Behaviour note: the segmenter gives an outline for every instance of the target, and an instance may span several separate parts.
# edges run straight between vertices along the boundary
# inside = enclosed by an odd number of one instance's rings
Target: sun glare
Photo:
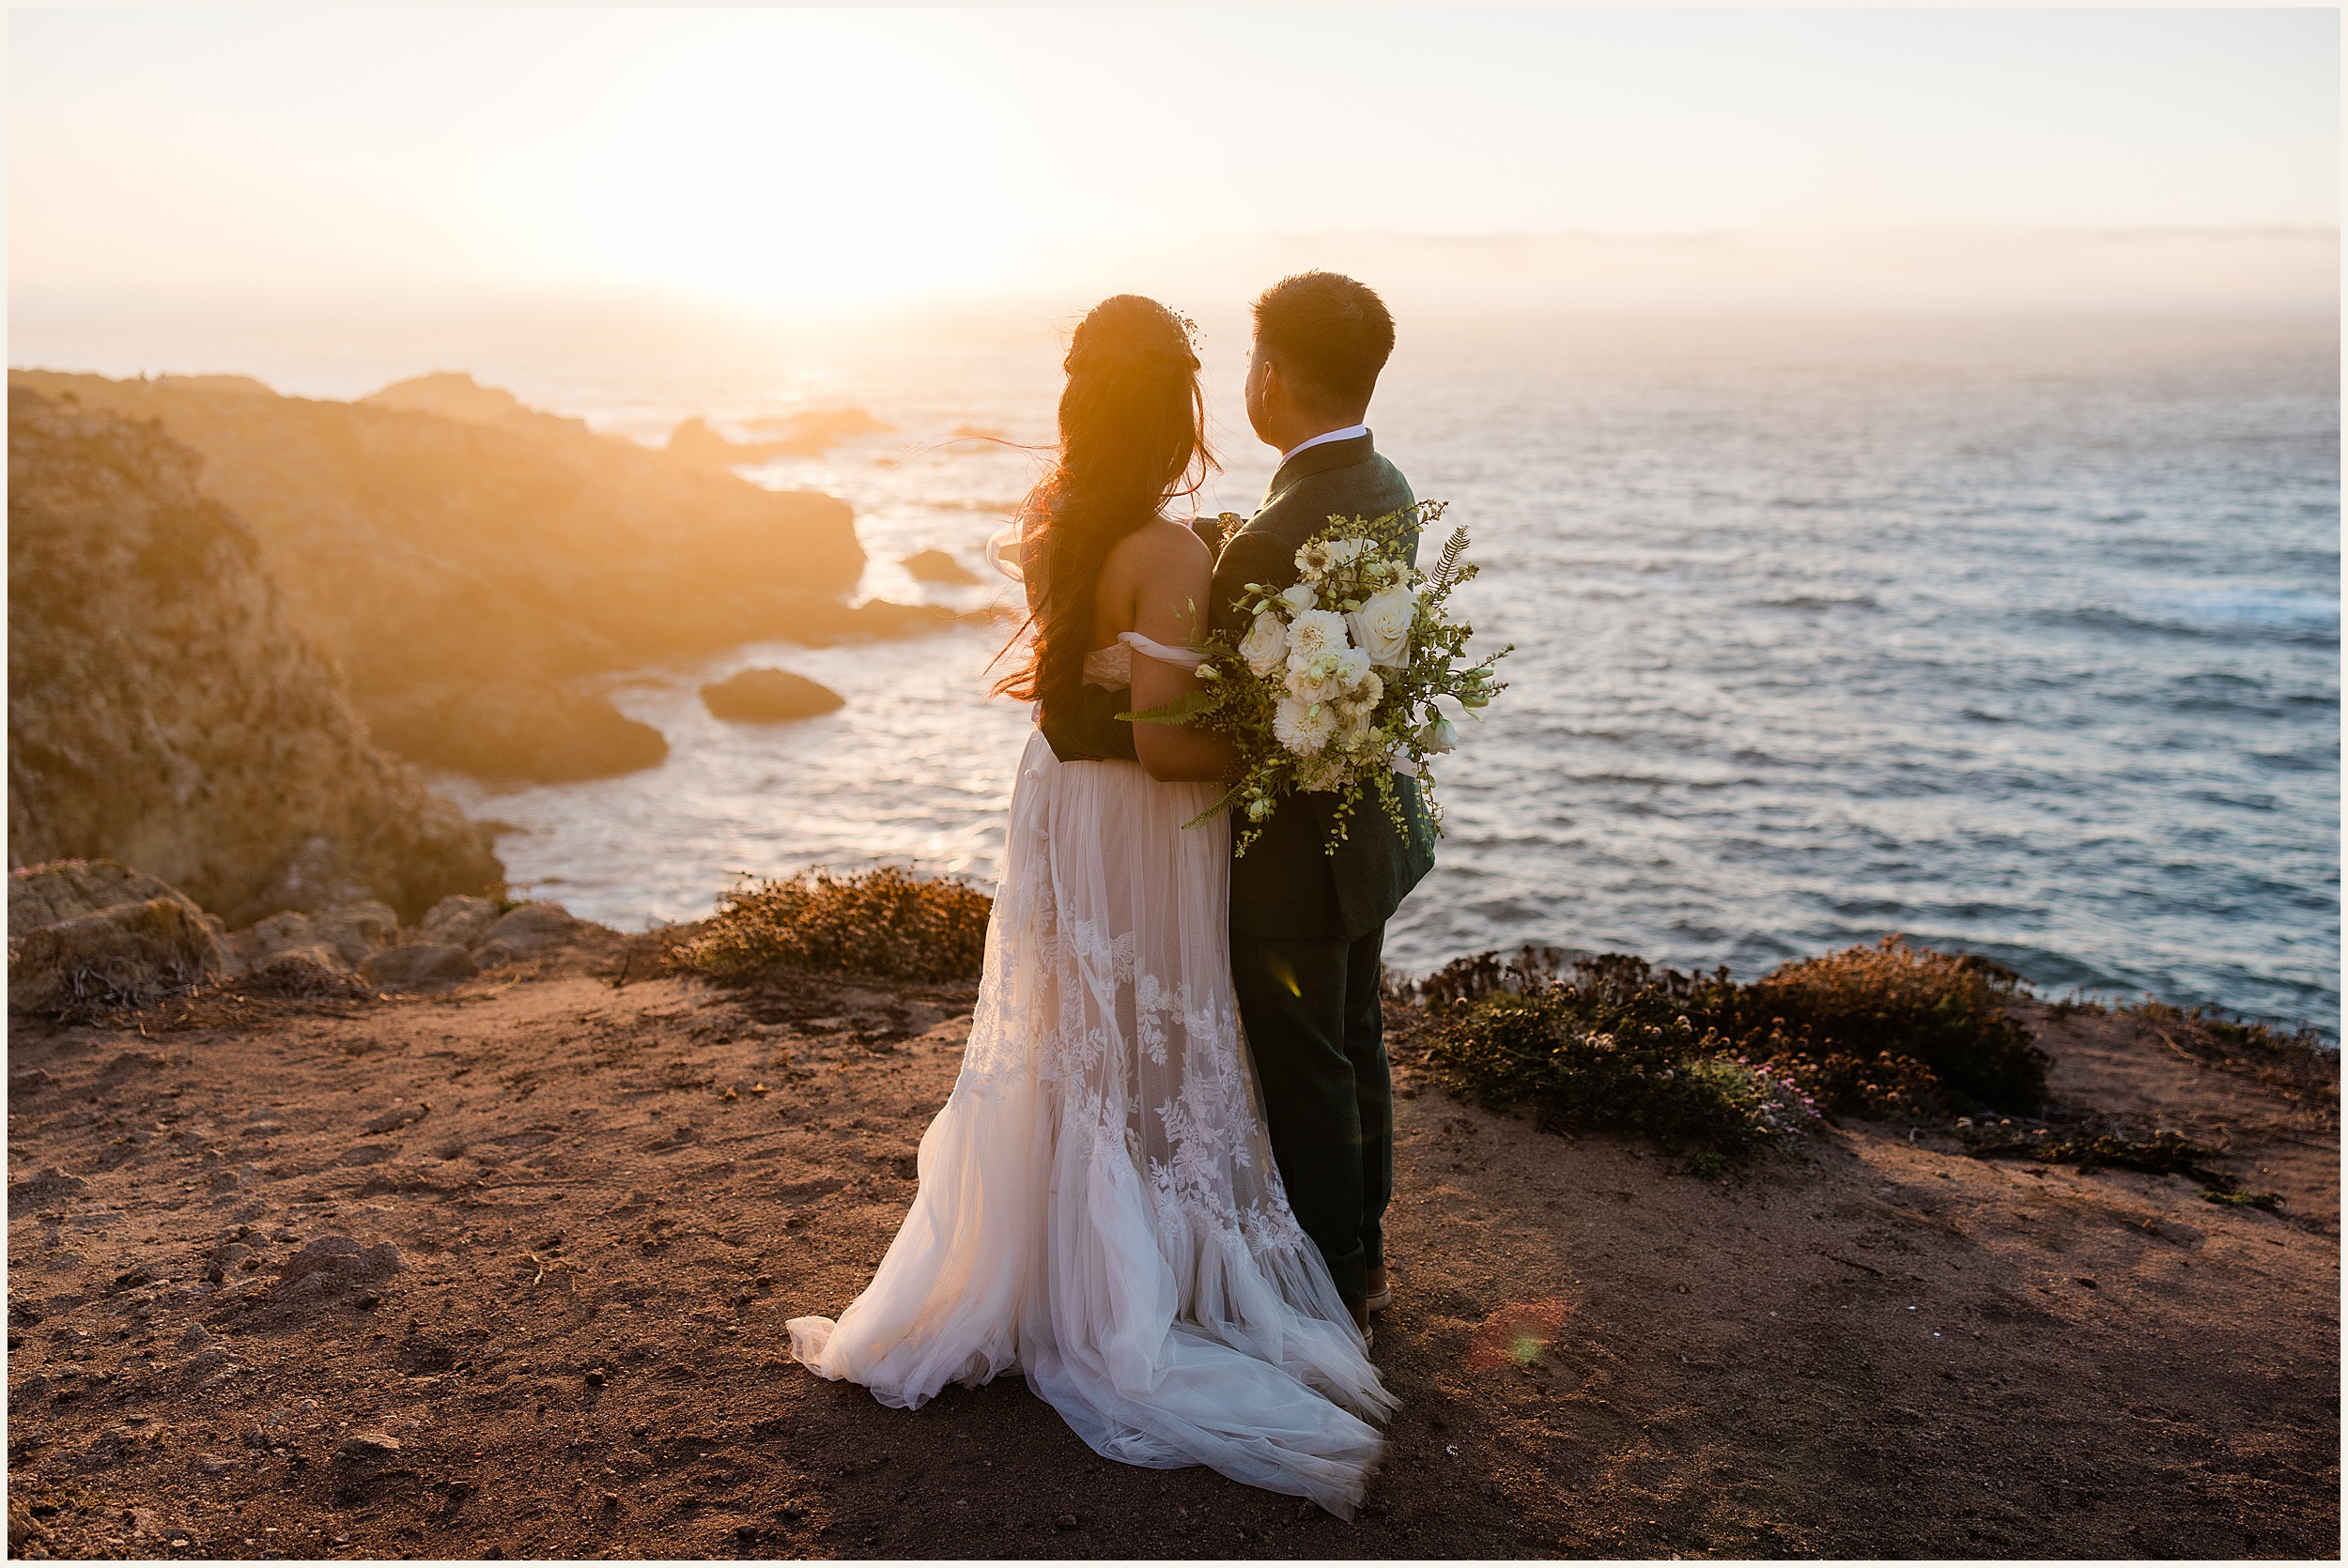
[[[588,156],[565,156],[552,182],[570,208],[564,230],[579,240],[571,260],[609,281],[652,285],[752,307],[802,310],[968,290],[997,282],[1021,216],[1019,200],[986,161],[990,126],[973,123],[971,96],[937,79],[940,63],[916,45],[866,29],[810,46],[795,28],[793,51],[748,51],[715,40],[672,57],[606,119]]]

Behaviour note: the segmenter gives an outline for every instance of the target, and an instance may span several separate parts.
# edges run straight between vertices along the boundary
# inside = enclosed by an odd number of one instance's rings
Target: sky
[[[2330,10],[13,10],[8,24],[9,282],[12,306],[203,297],[349,301],[454,293],[629,291],[777,312],[1086,285],[1124,272],[1250,263],[1303,236],[1398,243],[1437,270],[1491,237],[1575,236],[1543,275],[1787,269],[1831,284],[1820,245],[1871,236],[1877,269],[2263,267],[2337,292],[2339,13]],[[2024,238],[2072,259],[2011,261]]]

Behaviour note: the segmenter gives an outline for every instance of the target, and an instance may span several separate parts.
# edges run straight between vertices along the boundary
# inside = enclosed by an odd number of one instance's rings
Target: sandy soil
[[[2287,1198],[2282,1216],[2205,1203],[2196,1181],[1974,1161],[1946,1134],[1852,1125],[1730,1183],[1702,1183],[1652,1145],[1555,1135],[1452,1101],[1404,1068],[1394,1238],[1398,1297],[1374,1353],[1405,1404],[1367,1510],[1352,1525],[1199,1470],[1137,1471],[1096,1459],[1015,1379],[899,1413],[788,1362],[782,1319],[842,1307],[867,1279],[911,1196],[914,1145],[953,1081],[972,992],[803,982],[744,997],[670,978],[612,985],[624,958],[616,936],[445,994],[356,1005],[218,1005],[127,1029],[14,1027],[9,1049],[9,1500],[21,1553],[61,1556],[1444,1556],[2333,1557],[2340,1547],[2338,1134],[2254,1082],[2191,1064],[2129,1022],[2078,1017],[2045,1027],[2062,1098],[2227,1140],[2236,1178]]]

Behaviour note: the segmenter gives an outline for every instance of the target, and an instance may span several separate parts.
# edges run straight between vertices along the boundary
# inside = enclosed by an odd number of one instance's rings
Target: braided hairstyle
[[[1063,364],[1068,378],[1058,407],[1058,445],[1056,465],[1024,500],[1019,512],[1023,576],[1029,587],[1031,642],[1024,662],[996,684],[997,693],[1040,702],[1046,721],[1074,713],[1081,692],[1082,662],[1093,631],[1097,577],[1112,546],[1151,520],[1175,496],[1195,496],[1216,465],[1205,439],[1200,368],[1184,319],[1154,300],[1130,293],[1104,300],[1075,329]]]

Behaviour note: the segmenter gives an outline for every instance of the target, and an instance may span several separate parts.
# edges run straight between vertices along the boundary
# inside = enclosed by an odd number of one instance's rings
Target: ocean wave
[[[1805,595],[1759,601],[1761,607],[1802,611],[1822,611],[1839,608],[1877,611],[1882,607],[1872,595],[1860,594],[1848,596]]]
[[[2200,611],[2181,598],[2169,606],[2146,605],[2132,607],[2102,605],[2039,610],[2033,618],[2041,624],[2059,627],[2078,627],[2129,636],[2185,638],[2228,642],[2270,642],[2318,648],[2337,648],[2340,644],[2340,620],[2337,605],[2326,609],[2224,603],[2222,596],[2211,595],[2212,606]]]

